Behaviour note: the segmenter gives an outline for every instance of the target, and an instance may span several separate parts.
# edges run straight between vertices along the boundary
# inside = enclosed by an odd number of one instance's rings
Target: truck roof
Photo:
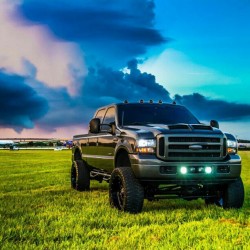
[[[154,102],[151,100],[147,102],[145,102],[141,100],[140,102],[131,102],[131,103],[124,101],[125,102],[115,103],[109,104],[98,108],[97,110],[104,109],[105,109],[111,106],[118,106],[129,105],[127,106],[134,105],[157,105],[161,106],[159,105],[170,106],[180,106],[185,107],[182,105],[176,104],[175,102],[173,103],[169,103],[159,102],[161,101],[157,102]]]

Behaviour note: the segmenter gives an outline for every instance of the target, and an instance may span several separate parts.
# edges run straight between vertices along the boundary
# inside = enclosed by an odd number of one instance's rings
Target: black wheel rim
[[[121,210],[125,209],[124,208],[125,192],[125,190],[124,185],[122,180],[120,176],[116,175],[113,180],[111,187],[111,192],[113,203],[114,206]]]

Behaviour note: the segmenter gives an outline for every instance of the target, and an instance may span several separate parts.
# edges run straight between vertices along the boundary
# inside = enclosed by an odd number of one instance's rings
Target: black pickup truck
[[[241,159],[237,152],[237,141],[233,135],[221,132],[217,121],[211,120],[210,125],[201,124],[191,112],[182,105],[149,102],[129,103],[125,101],[124,103],[112,104],[98,109],[89,124],[89,134],[74,135],[73,140],[71,177],[72,188],[82,192],[90,189],[90,180],[107,181],[109,185],[109,197],[111,206],[123,211],[134,213],[141,212],[144,199],[151,200],[165,198],[180,198],[191,200],[200,198],[204,199],[206,204],[215,204],[224,208],[241,208],[244,201],[244,187],[240,176],[241,172]]]

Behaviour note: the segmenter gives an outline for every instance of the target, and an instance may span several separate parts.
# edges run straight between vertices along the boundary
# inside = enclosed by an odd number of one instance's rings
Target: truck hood
[[[136,125],[124,126],[121,130],[121,132],[127,134],[127,135],[131,134],[136,135],[140,138],[150,138],[155,137],[160,134],[222,134],[221,130],[212,127],[207,125],[201,124],[173,124],[169,125],[161,124],[148,124],[146,125]]]

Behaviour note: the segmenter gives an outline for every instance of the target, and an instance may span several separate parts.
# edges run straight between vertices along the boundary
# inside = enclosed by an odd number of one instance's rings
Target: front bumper
[[[241,159],[239,155],[230,155],[226,160],[214,162],[216,161],[208,162],[204,161],[194,162],[196,161],[190,162],[191,161],[183,162],[169,162],[160,160],[153,155],[149,155],[131,154],[130,157],[131,166],[135,175],[140,181],[145,182],[156,182],[160,184],[194,184],[192,183],[205,185],[216,184],[220,184],[232,181],[240,177],[241,171]],[[212,173],[205,173],[205,167],[212,167]],[[186,167],[188,171],[185,174],[181,173],[181,167]]]

